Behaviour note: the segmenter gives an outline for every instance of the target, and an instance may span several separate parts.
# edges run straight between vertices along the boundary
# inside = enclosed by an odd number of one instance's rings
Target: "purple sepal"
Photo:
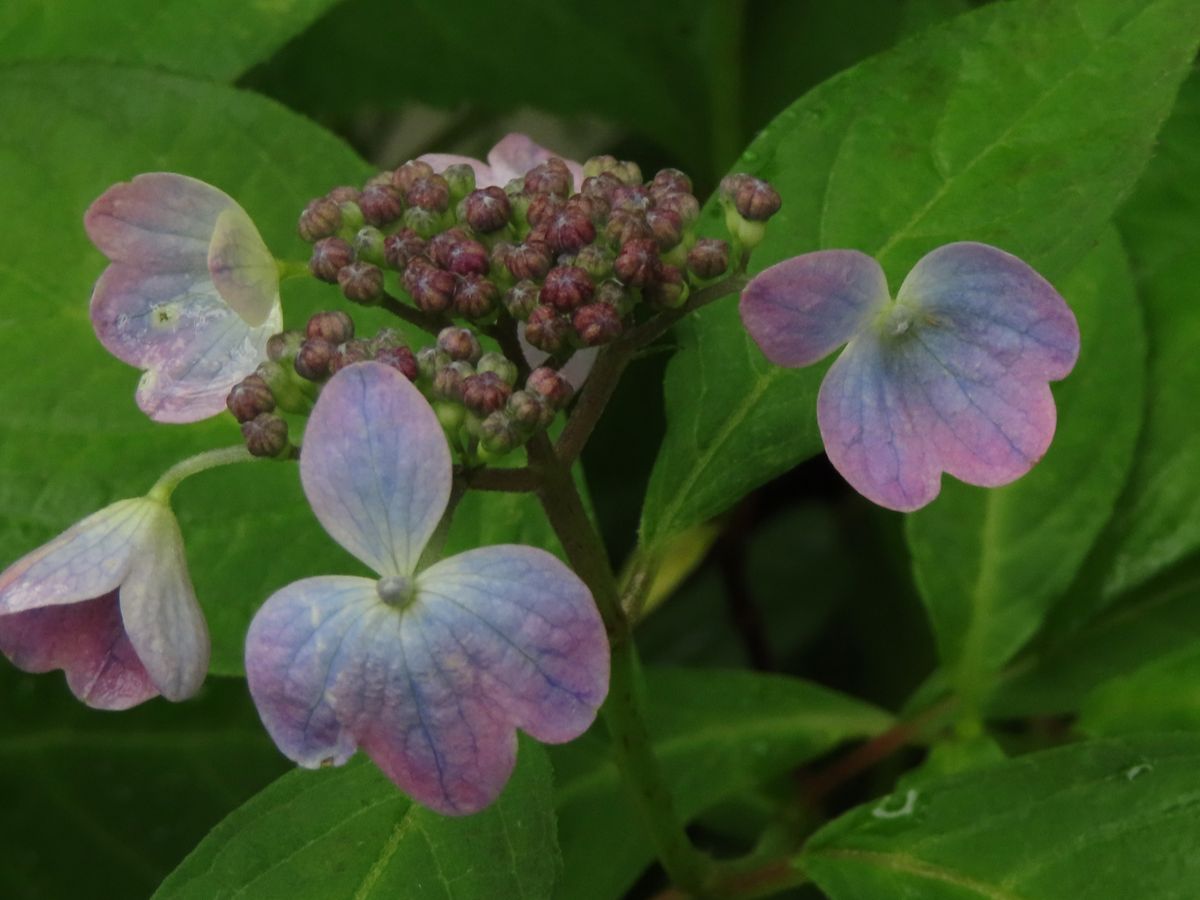
[[[890,301],[886,279],[880,266],[873,258],[855,250],[823,250],[787,259],[762,271],[752,279],[741,295],[739,309],[745,327],[770,361],[780,366],[799,367],[815,363],[846,342]]]

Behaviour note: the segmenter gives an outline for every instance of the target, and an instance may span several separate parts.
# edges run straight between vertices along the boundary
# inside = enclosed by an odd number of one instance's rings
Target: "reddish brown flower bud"
[[[595,239],[596,233],[595,226],[585,213],[578,209],[565,208],[549,219],[546,224],[547,242],[555,252],[571,254],[576,253],[588,245]]]
[[[453,361],[466,361],[473,364],[479,360],[483,351],[480,343],[474,332],[468,328],[453,326],[448,326],[439,332],[436,339],[437,349],[443,352]]]
[[[681,224],[684,229],[689,228],[698,219],[700,211],[700,204],[693,195],[685,193],[670,193],[659,198],[656,202],[656,209],[672,212],[679,216]]]
[[[656,173],[650,185],[650,191],[655,196],[677,192],[688,194],[692,192],[692,181],[687,175],[678,169],[666,168]]]
[[[777,191],[766,181],[743,174],[734,174],[726,177],[721,183],[720,189],[723,196],[729,200],[740,215],[747,220],[760,222],[768,220],[780,209],[782,201]]]
[[[413,258],[424,255],[426,251],[426,242],[411,229],[406,228],[387,236],[384,241],[384,254],[385,260],[389,267],[399,271],[403,270]]]
[[[576,266],[558,266],[548,272],[541,290],[540,299],[543,304],[548,304],[563,312],[572,310],[589,301],[594,291],[594,285],[586,271]]]
[[[596,302],[579,307],[573,314],[572,324],[581,341],[588,346],[595,346],[609,342],[619,337],[623,329],[621,317],[614,307],[606,303]]]
[[[288,423],[278,414],[271,412],[263,412],[251,420],[242,423],[241,430],[248,452],[257,457],[277,457],[288,447]]]
[[[306,325],[306,338],[319,338],[334,344],[339,344],[354,338],[354,323],[350,316],[341,310],[319,312],[310,317]]]
[[[698,240],[688,253],[687,260],[688,269],[699,278],[704,279],[716,278],[728,268],[730,253],[729,244],[723,240],[706,238]]]
[[[543,243],[533,242],[526,242],[513,248],[507,255],[505,263],[512,276],[519,280],[540,280],[545,277],[553,262],[553,256],[549,247]]]
[[[538,395],[554,410],[562,409],[570,400],[574,390],[568,380],[554,369],[547,367],[541,367],[531,372],[526,381],[526,390]]]
[[[544,163],[537,165],[526,173],[524,181],[524,190],[530,194],[555,194],[565,199],[572,191],[572,176],[565,163],[560,158],[551,158]]]
[[[644,213],[625,210],[616,210],[611,215],[605,227],[605,238],[611,245],[619,247],[632,241],[652,238],[653,234],[646,220]]]
[[[540,289],[536,283],[528,280],[522,280],[513,285],[505,294],[503,298],[503,304],[510,315],[514,318],[520,320],[526,319],[534,308],[538,305]]]
[[[426,255],[440,268],[449,268],[450,252],[454,245],[460,241],[467,239],[466,233],[461,228],[451,228],[434,236],[427,244]]]
[[[405,289],[413,299],[418,308],[430,314],[441,314],[450,308],[456,286],[456,277],[450,272],[440,269],[421,256],[411,260],[404,272],[403,281]]]
[[[330,363],[336,351],[336,346],[323,339],[307,339],[301,346],[294,360],[295,371],[303,378],[313,381],[320,381],[328,375]]]
[[[615,189],[610,198],[610,202],[612,211],[644,212],[651,207],[652,201],[649,191],[644,186],[640,185],[622,185]]]
[[[406,346],[390,346],[377,349],[374,356],[374,360],[396,369],[401,372],[411,381],[415,381],[419,375],[419,370],[416,358],[412,351]]]
[[[327,237],[315,242],[309,264],[310,272],[317,278],[328,283],[337,283],[339,271],[354,261],[354,250],[348,242],[338,237]]]
[[[428,249],[431,258],[439,266],[460,275],[486,275],[490,266],[489,251],[480,243],[470,238],[459,229],[452,229],[437,236],[430,241]]]
[[[475,374],[473,369],[467,362],[455,361],[437,370],[433,380],[433,393],[437,398],[462,402],[463,396],[463,387],[465,380]]]
[[[336,346],[329,363],[329,371],[331,375],[352,364],[369,360],[373,357],[374,353],[369,341],[357,339],[353,339]]]
[[[272,412],[276,405],[274,396],[267,382],[259,374],[251,374],[233,387],[227,397],[227,407],[239,423],[250,421],[260,414]]]
[[[562,349],[566,344],[570,329],[570,322],[550,306],[542,304],[537,306],[530,312],[526,321],[525,338],[530,345],[550,355]]]
[[[449,208],[450,200],[450,191],[449,186],[445,179],[438,175],[432,175],[427,177],[416,179],[409,187],[406,193],[406,198],[409,204],[418,208],[439,214],[445,212]]]
[[[500,376],[493,372],[483,372],[468,377],[464,380],[462,388],[462,401],[467,408],[479,416],[485,416],[504,408],[512,389]]]
[[[652,238],[628,241],[622,245],[614,264],[614,272],[623,283],[637,287],[642,287],[652,282],[658,275],[661,266],[656,242]]]
[[[345,297],[353,302],[369,305],[376,303],[382,296],[384,288],[384,280],[382,271],[378,266],[365,262],[357,261],[340,269],[337,276],[338,283]]]
[[[375,226],[385,227],[399,219],[403,212],[404,207],[402,198],[398,190],[389,184],[385,185],[380,184],[368,187],[364,190],[358,202],[366,222]]]
[[[499,298],[498,288],[489,280],[481,275],[466,275],[460,277],[454,292],[453,305],[455,313],[467,319],[481,319],[493,312]]]
[[[564,208],[566,202],[556,194],[537,194],[532,196],[526,211],[526,219],[531,226],[536,227],[546,224]]]
[[[327,193],[327,198],[338,204],[346,202],[351,202],[356,203],[361,195],[361,191],[357,187],[346,185],[336,187]]]
[[[428,163],[418,160],[412,160],[402,165],[392,173],[392,183],[402,194],[406,194],[414,182],[422,178],[426,178],[435,175],[434,170]]]
[[[651,209],[646,214],[646,221],[660,250],[665,252],[677,246],[682,238],[682,224],[679,215],[671,210],[663,209]]]
[[[320,197],[309,202],[299,217],[297,230],[303,240],[310,243],[334,234],[341,225],[341,214],[338,203],[326,197]]]
[[[595,200],[600,200],[611,206],[612,197],[617,188],[621,187],[622,183],[617,177],[610,172],[604,172],[600,174],[585,178],[580,190],[582,195]]]
[[[657,278],[653,282],[647,283],[643,289],[643,293],[646,299],[656,306],[670,309],[677,308],[685,302],[687,294],[687,285],[683,277],[682,271],[676,266],[664,264],[660,268]]]
[[[504,227],[510,221],[512,210],[507,194],[500,187],[491,186],[471,192],[466,198],[465,205],[465,219],[471,227],[481,233],[491,233]]]

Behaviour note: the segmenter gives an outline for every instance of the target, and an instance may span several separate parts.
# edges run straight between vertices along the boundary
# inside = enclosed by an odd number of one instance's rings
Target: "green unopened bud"
[[[488,352],[481,356],[476,366],[477,372],[482,373],[490,372],[499,376],[504,382],[510,386],[514,385],[518,376],[518,370],[517,365],[500,353]]]
[[[359,204],[352,200],[345,200],[338,204],[341,220],[341,226],[338,232],[348,239],[354,235],[365,223],[365,218]]]
[[[306,413],[311,409],[312,403],[293,367],[280,362],[268,360],[260,364],[255,373],[265,382],[274,398],[276,407],[287,412]]]
[[[441,173],[448,186],[452,203],[456,203],[475,190],[476,181],[474,169],[469,164],[455,164],[448,167]]]
[[[385,264],[384,244],[384,235],[379,229],[372,226],[365,226],[356,233],[352,243],[357,258],[379,265]]]
[[[733,205],[728,205],[725,212],[725,223],[729,233],[736,243],[746,250],[752,250],[760,244],[765,235],[766,223],[759,221],[751,221],[744,218]]]
[[[498,458],[504,456],[519,446],[521,436],[515,425],[504,411],[498,411],[493,412],[483,419],[479,429],[480,447],[491,458]]]
[[[464,423],[466,412],[465,408],[458,402],[443,400],[434,401],[432,406],[443,429],[449,434],[455,433]]]
[[[403,215],[403,224],[422,239],[428,240],[442,230],[442,217],[437,213],[433,211],[414,206],[406,209]]]
[[[435,347],[426,347],[419,350],[416,356],[420,377],[432,381],[438,370],[448,365],[452,361],[448,354]]]

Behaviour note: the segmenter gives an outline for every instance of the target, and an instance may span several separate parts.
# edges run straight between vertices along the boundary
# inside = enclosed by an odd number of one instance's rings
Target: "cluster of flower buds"
[[[391,277],[425,314],[486,325],[505,313],[524,324],[524,337],[532,346],[559,359],[582,347],[603,345],[619,337],[642,309],[671,309],[685,304],[690,290],[721,276],[731,267],[730,242],[695,236],[700,207],[686,174],[667,168],[645,182],[637,164],[602,155],[577,166],[552,156],[502,185],[477,183],[476,168],[461,162],[437,172],[429,162],[417,159],[371,178],[362,189],[340,187],[308,204],[299,221],[299,234],[314,245],[309,268],[318,279],[339,284],[348,300],[369,305],[381,300]],[[747,250],[761,237],[763,224],[779,207],[779,195],[765,181],[738,174],[722,184],[734,246]]]

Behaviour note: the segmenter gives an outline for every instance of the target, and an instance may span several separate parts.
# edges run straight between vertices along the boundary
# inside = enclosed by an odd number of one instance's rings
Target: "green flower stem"
[[[527,448],[531,467],[538,471],[541,481],[539,497],[575,571],[590,587],[607,629],[613,653],[609,694],[602,711],[611,736],[615,761],[651,835],[660,860],[672,882],[694,897],[710,897],[706,886],[713,868],[712,861],[692,845],[677,812],[653,750],[645,721],[636,651],[631,638],[629,623],[621,608],[616,579],[602,542],[585,509],[567,464],[558,457],[544,432],[534,437]]]
[[[216,467],[239,463],[260,461],[265,458],[252,456],[243,444],[229,447],[206,451],[175,464],[162,475],[147,494],[148,498],[167,503],[176,488],[184,479]]]

